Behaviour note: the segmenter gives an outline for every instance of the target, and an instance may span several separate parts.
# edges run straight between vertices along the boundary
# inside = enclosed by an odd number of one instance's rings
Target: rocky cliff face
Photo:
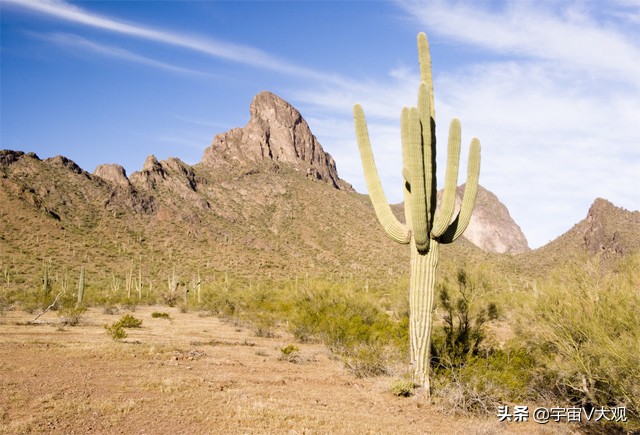
[[[525,236],[521,229],[511,217],[507,208],[496,195],[479,185],[475,207],[469,224],[463,236],[481,249],[486,252],[517,254],[530,250]],[[459,210],[464,191],[464,185],[457,189],[456,206]]]
[[[307,123],[299,112],[287,102],[270,92],[264,91],[255,96],[250,106],[250,120],[244,128],[235,128],[225,133],[216,135],[211,146],[204,151],[202,164],[215,167],[231,162],[280,162],[288,164],[310,176],[326,182],[341,190],[351,190],[350,186],[338,177],[334,159],[324,151],[317,139],[312,133]]]
[[[585,219],[576,226],[576,230],[581,233],[585,251],[591,254],[601,253],[608,256],[623,256],[630,247],[632,251],[638,248],[640,237],[640,213],[627,211],[614,205],[605,199],[597,198],[591,206]]]

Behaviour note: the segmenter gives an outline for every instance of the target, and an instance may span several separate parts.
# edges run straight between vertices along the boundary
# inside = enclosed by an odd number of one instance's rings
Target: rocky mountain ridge
[[[80,262],[93,264],[95,274],[117,273],[137,262],[157,271],[176,267],[192,271],[203,268],[249,274],[288,275],[301,273],[391,277],[404,273],[407,263],[407,251],[387,238],[379,224],[367,196],[358,194],[338,176],[333,159],[323,150],[298,112],[274,94],[260,93],[252,104],[252,118],[246,126],[217,136],[197,165],[189,165],[176,158],[161,160],[149,155],[140,171],[128,175],[122,166],[114,164],[99,165],[91,175],[67,158],[61,156],[40,160],[34,153],[0,150],[0,266],[24,264],[24,276],[36,276],[43,261],[58,261],[67,268]],[[638,212],[621,211],[602,200],[597,200],[585,221],[547,248],[529,251],[524,236],[504,205],[490,192],[480,187],[476,211],[465,236],[473,243],[464,240],[445,246],[445,256],[461,263],[505,252],[521,265],[551,264],[570,251],[613,253],[618,256],[639,249]],[[403,215],[396,205],[393,210],[403,219]],[[464,189],[459,187],[458,202]]]

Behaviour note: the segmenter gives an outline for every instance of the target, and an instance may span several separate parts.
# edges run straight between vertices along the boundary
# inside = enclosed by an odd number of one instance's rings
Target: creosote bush
[[[130,314],[126,314],[121,317],[121,318],[117,323],[121,325],[124,328],[137,328],[141,327],[142,323],[142,320],[137,318]]]
[[[60,317],[61,321],[64,325],[72,326],[76,326],[80,323],[82,314],[86,312],[86,308],[82,306],[74,307],[76,306],[65,306],[58,309],[58,316]]]
[[[396,378],[392,382],[390,387],[390,391],[393,395],[401,397],[409,397],[413,395],[414,391],[417,386],[414,382],[409,379]]]
[[[114,340],[118,341],[127,337],[127,332],[126,334],[125,328],[140,328],[143,320],[135,318],[132,314],[125,314],[116,322],[110,325],[106,323],[104,326],[108,334],[110,334]]]
[[[482,285],[468,275],[465,270],[459,269],[457,273],[457,289],[453,290],[447,281],[439,285],[439,301],[438,311],[442,312],[442,323],[436,326],[432,343],[432,364],[436,370],[448,370],[464,366],[470,359],[478,355],[481,350],[481,346],[486,334],[484,326],[488,320],[495,320],[497,316],[497,308],[495,303],[487,303],[483,298],[483,292]]]
[[[640,255],[622,261],[615,273],[603,272],[599,257],[561,268],[556,275],[540,286],[539,293],[532,298],[533,322],[530,317],[521,319],[520,333],[533,353],[537,363],[541,365],[546,384],[536,386],[555,395],[559,401],[590,409],[596,407],[625,406],[628,413],[640,429],[640,276]]]
[[[115,340],[118,341],[123,339],[127,337],[127,334],[123,326],[117,322],[114,323],[110,325],[108,324],[103,325],[109,335]]]
[[[283,361],[287,361],[293,363],[299,363],[301,359],[300,356],[300,349],[296,345],[290,344],[286,346],[281,348],[280,349],[281,354],[278,358]]]
[[[385,374],[391,374],[394,366],[407,354],[408,342],[408,318],[394,319],[379,309],[368,295],[329,286],[318,286],[311,291],[301,292],[294,305],[293,315],[289,322],[290,329],[296,338],[303,341],[316,336],[333,352],[343,357],[346,366],[357,376],[361,377]]]

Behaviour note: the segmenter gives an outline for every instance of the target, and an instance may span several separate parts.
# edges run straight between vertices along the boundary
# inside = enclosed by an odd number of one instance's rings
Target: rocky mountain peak
[[[485,252],[519,254],[530,250],[525,236],[521,229],[512,218],[506,206],[500,201],[496,195],[479,185],[475,205],[469,225],[463,235],[467,239]],[[464,191],[464,185],[458,187],[456,195],[456,212],[460,208]],[[439,191],[438,201],[440,201],[443,192]]]
[[[124,187],[129,186],[130,183],[127,177],[125,169],[121,165],[115,164],[102,164],[97,166],[92,175],[97,176],[103,179]]]
[[[89,175],[73,161],[62,155],[59,155],[54,157],[45,159],[45,162],[51,164],[64,167],[73,172],[77,174],[82,174]]]
[[[162,172],[162,167],[159,162],[155,155],[151,154],[146,158],[141,171],[150,173],[155,172]]]
[[[627,247],[625,241],[626,237],[623,237],[618,229],[609,228],[608,223],[621,217],[631,221],[635,221],[636,228],[639,222],[640,213],[631,213],[614,205],[606,199],[597,198],[591,206],[589,210],[583,226],[583,240],[585,249],[591,254],[600,253],[617,256],[624,254]],[[633,225],[626,226],[624,225],[620,227],[625,228],[633,227]]]
[[[218,166],[230,161],[252,162],[257,163],[270,161],[289,164],[298,170],[305,171],[307,175],[326,182],[340,189],[351,189],[348,184],[339,179],[334,159],[325,152],[299,111],[284,100],[271,92],[263,91],[256,95],[250,105],[250,119],[244,128],[236,128],[215,136],[212,145],[203,153],[202,164],[209,166]]]

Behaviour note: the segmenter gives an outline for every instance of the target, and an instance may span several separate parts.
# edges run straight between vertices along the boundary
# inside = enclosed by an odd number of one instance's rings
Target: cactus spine
[[[430,389],[429,374],[430,344],[435,287],[435,277],[438,261],[439,245],[453,242],[462,235],[469,223],[476,199],[480,166],[480,142],[475,138],[471,141],[466,185],[460,211],[453,221],[460,154],[461,128],[459,120],[453,119],[449,130],[447,163],[443,198],[440,210],[436,216],[437,183],[436,171],[435,115],[430,53],[426,35],[420,32],[417,39],[421,77],[418,93],[417,107],[403,108],[401,116],[401,124],[404,189],[405,225],[398,221],[393,214],[386,200],[371,151],[364,111],[360,105],[354,105],[354,118],[356,133],[368,190],[378,219],[387,233],[393,240],[410,246],[410,356],[414,374],[414,382],[424,387],[428,395]]]

